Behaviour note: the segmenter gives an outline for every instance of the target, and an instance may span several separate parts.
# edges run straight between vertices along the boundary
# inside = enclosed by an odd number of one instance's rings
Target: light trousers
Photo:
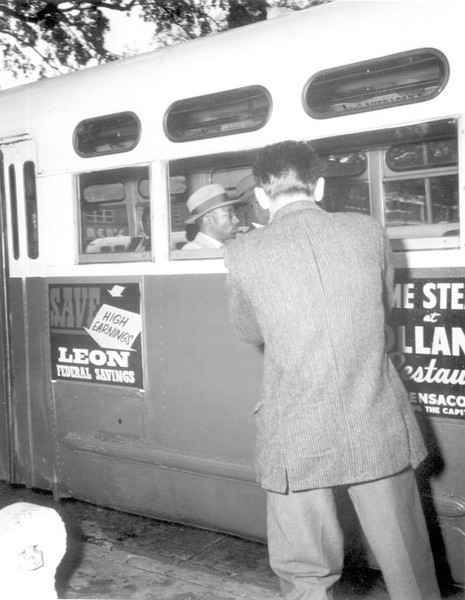
[[[391,600],[440,600],[433,558],[417,485],[413,471],[409,469],[393,476],[369,482],[346,486],[363,531],[381,570]],[[267,511],[268,545],[271,567],[280,579],[284,598],[288,600],[327,600],[333,598],[333,587],[341,576],[344,558],[343,534],[337,518],[335,498],[332,487],[285,494],[267,492]]]

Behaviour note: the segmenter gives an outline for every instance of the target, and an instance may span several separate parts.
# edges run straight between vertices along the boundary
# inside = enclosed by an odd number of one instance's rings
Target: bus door
[[[12,436],[14,430],[11,418],[11,386],[10,339],[7,283],[8,279],[8,255],[6,221],[5,180],[5,169],[4,154],[0,151],[0,197],[1,201],[0,216],[0,262],[1,266],[0,279],[0,363],[3,367],[0,371],[0,478],[7,481],[11,479],[13,471]]]
[[[35,487],[49,488],[53,478],[53,437],[50,425],[49,397],[47,383],[49,379],[45,357],[47,322],[45,285],[40,269],[37,191],[37,154],[35,142],[29,139],[22,139],[4,143],[0,142],[3,169],[2,204],[4,221],[2,231],[3,260],[5,264],[1,288],[3,317],[0,335],[4,338],[2,384],[6,391],[0,426],[4,432],[0,448],[2,469],[6,471],[10,482]]]

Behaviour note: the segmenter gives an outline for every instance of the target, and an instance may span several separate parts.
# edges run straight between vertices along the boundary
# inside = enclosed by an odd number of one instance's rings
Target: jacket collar
[[[293,213],[297,211],[309,209],[314,210],[322,210],[318,204],[312,200],[297,200],[279,208],[273,216],[272,221],[280,218],[288,214]]]

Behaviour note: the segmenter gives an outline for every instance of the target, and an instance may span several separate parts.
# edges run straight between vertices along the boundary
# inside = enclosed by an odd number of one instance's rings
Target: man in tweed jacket
[[[393,268],[389,243],[381,226],[370,217],[358,214],[324,212],[315,201],[321,198],[324,181],[319,175],[319,159],[308,143],[288,141],[265,147],[254,166],[257,199],[271,212],[271,224],[235,239],[226,249],[227,280],[230,318],[241,340],[264,348],[264,374],[261,399],[255,408],[257,431],[256,463],[259,482],[267,491],[268,544],[271,565],[280,578],[286,600],[322,600],[332,597],[332,588],[342,572],[343,542],[333,496],[333,487],[346,486],[393,600],[436,600],[440,599],[424,518],[413,472],[425,456],[424,444],[403,384],[385,352],[385,309],[390,305],[393,285]]]

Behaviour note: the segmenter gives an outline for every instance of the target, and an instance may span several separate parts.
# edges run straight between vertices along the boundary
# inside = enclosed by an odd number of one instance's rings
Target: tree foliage
[[[131,14],[136,11],[144,21],[153,23],[155,35],[159,44],[171,44],[266,19],[270,6],[297,10],[332,0],[102,0],[0,0],[0,39],[2,43],[2,67],[14,75],[25,74],[34,70],[41,76],[54,72],[61,73],[119,58],[106,47],[106,38],[110,25],[112,12]]]

